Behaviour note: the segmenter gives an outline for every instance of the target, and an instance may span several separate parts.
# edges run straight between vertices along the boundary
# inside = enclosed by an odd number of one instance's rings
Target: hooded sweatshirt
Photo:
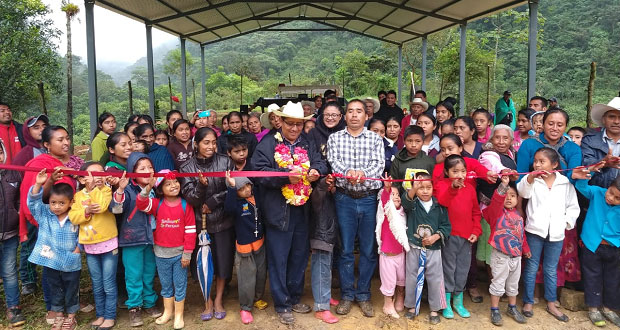
[[[405,179],[405,175],[408,168],[413,169],[425,170],[432,175],[435,165],[435,160],[427,155],[426,153],[420,150],[416,156],[410,156],[405,147],[395,156],[391,166],[390,175],[393,179],[398,179],[400,180]],[[404,191],[403,186],[399,184],[398,188],[401,195]]]
[[[9,125],[0,124],[0,141],[2,141],[5,147],[5,158],[7,164],[13,164],[13,159],[21,149],[23,147],[22,140],[21,132],[22,128],[20,124],[16,123],[15,121],[11,121]]]
[[[13,159],[11,164],[20,166],[24,166],[27,162],[33,159],[39,155],[46,153],[46,149],[41,146],[40,142],[34,139],[30,133],[28,126],[25,124],[22,127],[22,134],[25,141],[25,145]],[[27,119],[25,123],[26,123],[33,118],[32,117]],[[22,176],[23,176],[25,172],[21,172]]]
[[[20,174],[16,171],[0,170],[0,242],[12,238],[18,234],[19,224],[19,217],[18,213],[19,205],[19,189],[21,178]],[[6,155],[6,150],[3,143],[0,140],[0,147],[5,154]],[[6,156],[5,159],[4,164],[6,163]]]

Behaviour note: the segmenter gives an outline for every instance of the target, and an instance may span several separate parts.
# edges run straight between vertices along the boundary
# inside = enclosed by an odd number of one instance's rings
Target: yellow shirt
[[[106,241],[118,236],[115,216],[108,210],[112,197],[111,187],[105,186],[101,188],[97,187],[88,193],[85,188],[74,195],[74,201],[69,214],[69,218],[72,224],[79,225],[79,244],[93,244]],[[85,207],[95,203],[100,205],[100,212],[86,217],[85,211]]]

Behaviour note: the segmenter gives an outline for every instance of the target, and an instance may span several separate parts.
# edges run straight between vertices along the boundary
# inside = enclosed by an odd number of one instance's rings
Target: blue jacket
[[[154,228],[151,227],[151,216],[138,210],[136,206],[137,197],[142,190],[139,186],[132,182],[125,188],[124,199],[122,203],[117,203],[113,197],[108,209],[113,213],[118,213],[118,208],[122,208],[122,222],[119,229],[118,238],[119,246],[124,247],[142,245],[153,245],[154,241],[153,236],[153,232]],[[146,154],[137,152],[132,152],[127,161],[127,172],[133,172],[135,166],[138,161],[145,158],[150,159]]]
[[[152,160],[155,171],[156,173],[164,169],[174,170],[175,166],[174,161],[170,153],[167,148],[160,145],[156,143],[154,143],[149,149],[148,157]]]
[[[290,182],[287,176],[280,177],[270,177],[256,178],[256,182],[259,187],[261,196],[257,200],[259,205],[259,209],[263,210],[263,217],[265,224],[282,231],[287,231],[289,222],[290,212],[290,208],[281,192],[282,187]],[[257,171],[289,172],[289,170],[279,167],[275,161],[274,156],[276,146],[279,142],[275,139],[274,135],[267,135],[259,142],[251,159],[253,168]],[[327,174],[328,169],[326,163],[322,158],[314,143],[307,139],[305,135],[300,135],[299,140],[296,146],[307,150],[310,161],[310,168],[315,169],[321,174]],[[306,218],[307,220],[309,215],[308,203],[303,205]]]
[[[528,172],[533,170],[532,164],[533,166],[534,155],[538,149],[542,148],[545,146],[533,138],[524,140],[517,153],[517,170],[519,173]],[[567,164],[566,166],[560,161],[560,165],[562,169],[570,168],[574,168],[581,165],[582,159],[582,155],[580,147],[572,141],[567,141],[559,150],[560,156],[561,154]],[[572,184],[576,181],[571,178],[572,174],[572,171],[560,172],[567,177]],[[544,136],[544,133],[540,133],[539,137],[544,143],[548,143]],[[519,182],[524,176],[525,175],[520,175]]]
[[[588,185],[587,180],[577,180],[576,186],[577,190],[590,200],[590,203],[582,229],[581,238],[587,248],[594,253],[597,249],[602,239],[616,247],[620,247],[620,206],[611,206],[605,201],[606,188]]]
[[[263,224],[260,217],[258,216],[259,212],[258,208],[244,198],[239,198],[237,195],[237,188],[228,187],[228,190],[224,204],[224,211],[234,216],[236,239],[237,243],[241,245],[247,245],[259,240],[263,237]]]
[[[583,155],[583,165],[588,166],[599,162],[609,153],[609,146],[603,139],[603,131],[594,133],[590,133],[583,137],[581,148]],[[592,177],[589,182],[590,184],[605,188],[609,187],[615,178],[620,174],[620,170],[616,168],[611,168],[605,167],[597,173],[592,173]]]

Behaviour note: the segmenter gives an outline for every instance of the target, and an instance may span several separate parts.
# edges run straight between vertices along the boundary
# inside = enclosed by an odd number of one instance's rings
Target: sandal
[[[550,314],[557,320],[563,322],[568,322],[569,320],[568,316],[567,316],[564,314],[563,313],[560,315],[559,316],[555,314],[547,307],[546,306],[546,311]]]

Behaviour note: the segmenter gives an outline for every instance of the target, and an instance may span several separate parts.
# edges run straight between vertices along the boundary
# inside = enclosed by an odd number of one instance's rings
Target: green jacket
[[[407,214],[407,236],[410,243],[418,247],[422,247],[422,236],[429,236],[436,233],[440,235],[441,239],[437,240],[432,246],[426,246],[427,249],[434,250],[440,250],[445,243],[446,238],[450,237],[451,227],[447,209],[439,204],[434,196],[432,199],[433,203],[429,212],[427,213],[424,207],[416,196],[413,200],[409,199],[407,193],[403,193],[401,198],[402,202],[402,206],[405,210]]]
[[[508,104],[506,102],[503,97],[496,102],[495,107],[495,111],[494,124],[497,125],[508,113],[512,113],[513,119],[510,126],[514,131],[516,127],[517,115],[516,109],[513,101],[510,97]]]
[[[108,135],[102,131],[100,131],[94,138],[91,145],[92,155],[92,160],[95,161],[99,162],[107,150],[106,143],[107,143]]]
[[[405,147],[396,154],[396,155],[392,163],[390,171],[390,176],[394,179],[401,180],[405,178],[405,175],[408,168],[415,169],[422,169],[427,171],[431,176],[436,163],[434,158],[429,157],[425,152],[421,151],[414,157],[409,156]],[[401,194],[405,191],[402,184],[396,184]]]

